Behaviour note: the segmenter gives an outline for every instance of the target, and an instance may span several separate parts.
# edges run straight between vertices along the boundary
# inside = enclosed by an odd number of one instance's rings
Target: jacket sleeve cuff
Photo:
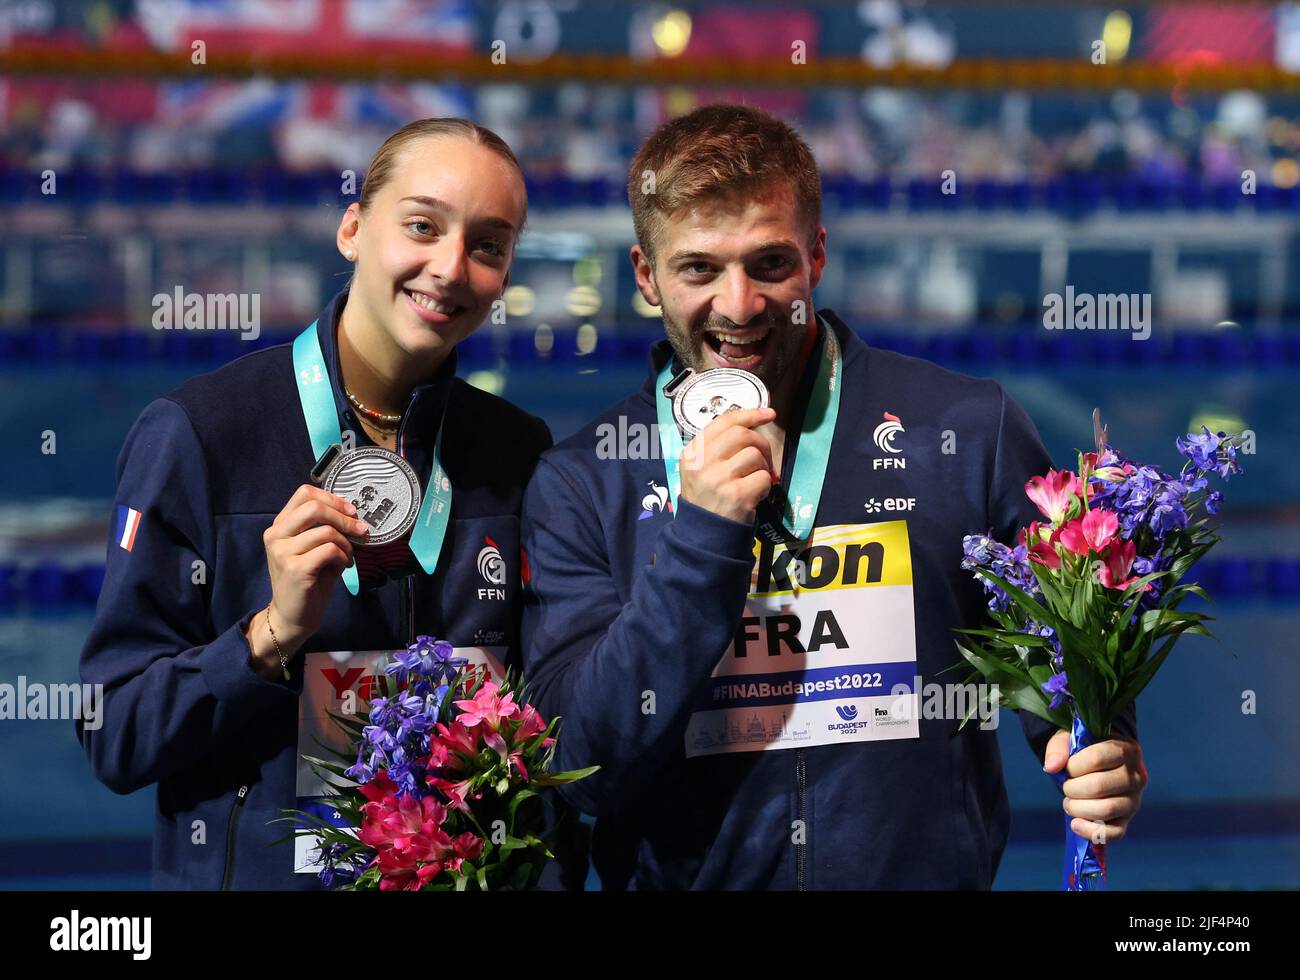
[[[754,525],[738,522],[678,498],[677,511],[671,529],[680,546],[692,551],[702,552],[729,560],[739,560],[753,564]]]
[[[1017,710],[1026,739],[1040,767],[1044,764],[1047,745],[1052,737],[1058,730],[1056,725],[1024,709]]]
[[[251,666],[252,649],[244,635],[255,612],[248,614],[206,645],[199,657],[202,676],[209,689],[218,700],[229,706],[238,705],[237,711],[255,712],[261,708],[279,703],[284,699],[296,699],[297,692],[287,684],[269,681],[257,674]]]

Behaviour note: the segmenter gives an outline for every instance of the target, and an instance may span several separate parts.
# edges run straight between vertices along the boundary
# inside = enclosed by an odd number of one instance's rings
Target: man
[[[667,340],[654,346],[644,388],[544,455],[525,495],[522,537],[525,549],[524,667],[542,712],[563,716],[557,766],[601,765],[599,774],[564,789],[566,800],[597,818],[592,856],[607,888],[990,888],[1003,851],[1010,821],[995,733],[955,717],[916,717],[921,685],[961,679],[952,629],[982,622],[982,591],[960,567],[962,535],[989,530],[1003,542],[1035,514],[1023,484],[1051,466],[1033,424],[998,385],[865,345],[828,311],[813,316],[812,294],[827,261],[817,168],[806,146],[788,126],[757,109],[712,105],[667,123],[648,138],[629,168],[629,193],[638,241],[631,251],[639,291],[662,311]],[[1147,778],[1136,741],[1116,737],[1075,754],[1063,789],[1075,832],[1118,840],[1136,809]],[[682,369],[740,368],[759,377],[770,392],[771,408],[728,411],[688,443],[679,463],[639,451],[635,434],[656,430],[672,456],[676,433],[663,386]],[[1047,772],[1059,771],[1068,756],[1068,735],[1022,712],[1024,731]],[[777,481],[790,501],[791,529],[766,499]],[[612,434],[633,433],[625,447]]]

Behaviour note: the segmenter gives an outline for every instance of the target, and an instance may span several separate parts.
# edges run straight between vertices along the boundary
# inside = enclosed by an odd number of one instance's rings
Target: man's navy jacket
[[[641,389],[542,456],[524,501],[525,590],[522,647],[535,702],[545,716],[563,716],[555,763],[562,769],[600,764],[600,773],[560,790],[570,803],[597,818],[591,856],[607,888],[990,888],[1007,840],[1010,817],[996,732],[952,718],[919,717],[919,737],[687,756],[691,716],[708,704],[712,674],[735,638],[755,635],[742,619],[755,568],[754,529],[679,500],[676,514],[667,512],[664,462],[638,436],[655,423],[654,380],[672,352],[663,340],[651,352],[650,376]],[[986,598],[971,572],[961,569],[963,535],[988,532],[1004,543],[1038,514],[1023,490],[1029,477],[1047,472],[1052,463],[1030,419],[997,383],[956,374],[926,361],[869,347],[835,320],[844,357],[842,399],[815,525],[820,528],[907,521],[917,672],[923,685],[963,681],[969,673],[955,648],[953,627],[984,625]],[[1040,766],[1053,726],[1021,711],[1021,722]],[[872,437],[888,413],[902,422],[889,452]],[[750,644],[750,658],[776,655],[769,627],[769,644]],[[787,444],[782,484],[788,486],[793,452]],[[906,466],[880,465],[881,460],[901,451]],[[1044,794],[1060,794],[1044,774]],[[1134,717],[1116,729],[1132,734]]]
[[[302,683],[302,657],[294,657],[291,682],[271,682],[253,673],[245,630],[271,598],[263,533],[309,474],[315,460],[296,387],[290,344],[248,354],[215,371],[193,378],[147,406],[127,435],[117,466],[116,516],[110,537],[105,580],[81,659],[81,681],[105,686],[102,728],[78,732],[95,775],[113,791],[126,794],[157,783],[153,882],[159,888],[317,888],[315,874],[293,872],[294,846],[270,844],[288,833],[281,809],[295,807],[298,701]],[[435,379],[413,390],[397,447],[426,484],[439,422],[446,412],[442,460],[453,486],[452,516],[434,576],[418,573],[353,597],[339,581],[330,597],[321,627],[302,651],[403,648],[422,632],[464,646],[513,646],[518,624],[518,515],[523,485],[551,435],[542,421],[455,377],[454,350]],[[353,415],[341,387],[335,330],[347,289],[332,298],[316,322],[343,431],[353,431],[358,445],[372,444]],[[476,558],[489,537],[506,561],[505,598],[483,598]]]

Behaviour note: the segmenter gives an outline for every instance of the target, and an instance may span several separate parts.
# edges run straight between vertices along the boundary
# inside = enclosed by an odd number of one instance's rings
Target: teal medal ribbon
[[[819,318],[822,328],[815,355],[819,360],[817,374],[803,418],[788,493],[775,493],[769,500],[776,506],[760,509],[757,532],[775,542],[806,541],[811,534],[822,492],[838,415],[842,388],[842,359],[839,343],[831,326]],[[675,516],[680,488],[680,459],[683,448],[681,435],[673,415],[671,399],[662,392],[673,378],[671,357],[657,376],[655,393],[658,428],[666,471],[670,504]],[[764,511],[774,512],[771,517],[762,516]]]
[[[314,321],[293,341],[293,361],[299,397],[315,458],[319,459],[331,445],[343,443],[337,408],[317,330],[319,321]],[[432,575],[435,571],[449,522],[453,489],[441,461],[442,437],[446,413],[445,408],[435,443],[429,485],[424,488],[417,519],[410,533],[408,546],[425,572]],[[359,595],[360,581],[355,563],[344,570],[342,578],[351,595]]]

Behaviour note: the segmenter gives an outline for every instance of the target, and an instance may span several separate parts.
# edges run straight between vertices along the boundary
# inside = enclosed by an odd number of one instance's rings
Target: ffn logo
[[[897,435],[906,431],[899,417],[889,412],[883,412],[884,421],[876,427],[873,433],[873,441],[879,450],[893,455],[873,459],[873,469],[887,468],[906,469],[906,460],[902,458],[895,458],[895,454],[901,454],[902,450],[894,444],[894,440]]]
[[[479,573],[486,582],[499,588],[478,588],[477,593],[479,600],[487,599],[505,600],[505,590],[499,587],[506,583],[506,567],[498,546],[491,538],[484,535],[485,547],[480,550],[477,557],[477,565]]]

